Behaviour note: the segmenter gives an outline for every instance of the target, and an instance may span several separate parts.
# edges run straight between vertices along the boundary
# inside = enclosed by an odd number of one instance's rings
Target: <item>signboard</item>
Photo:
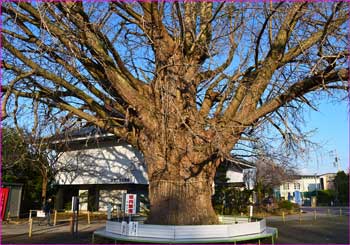
[[[136,203],[137,195],[135,194],[126,194],[125,197],[125,213],[128,214],[136,214]]]
[[[137,236],[138,234],[138,222],[131,222],[133,221],[129,222],[128,232],[129,236]]]
[[[121,226],[121,234],[124,235],[128,235],[128,229],[127,222],[126,221],[122,221]]]
[[[0,188],[0,214],[1,220],[4,220],[5,213],[6,211],[7,201],[9,193],[9,188]]]
[[[46,217],[45,212],[41,210],[37,210],[37,217],[44,218]]]

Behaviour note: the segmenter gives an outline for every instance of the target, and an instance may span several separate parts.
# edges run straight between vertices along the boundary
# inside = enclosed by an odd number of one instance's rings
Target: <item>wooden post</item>
[[[285,222],[285,214],[286,213],[282,212],[282,218],[284,224]]]
[[[8,211],[7,216],[7,221],[10,221],[10,211]]]
[[[330,209],[328,207],[327,211],[327,215],[330,216]]]
[[[316,220],[317,215],[316,210],[315,208],[314,213],[314,220]]]
[[[28,221],[29,223],[32,217],[32,210],[29,210],[29,219]]]
[[[53,225],[56,226],[57,216],[57,210],[54,210],[54,221]]]
[[[74,234],[73,220],[73,216],[71,216],[70,219],[70,223],[69,224],[71,233]]]
[[[90,213],[91,212],[87,211],[87,217],[89,226],[91,224],[90,219]]]
[[[243,216],[243,212],[241,212],[241,218]]]
[[[342,216],[342,209],[340,207],[339,212],[339,216]]]
[[[302,210],[300,210],[299,215],[299,223],[301,223],[302,219]]]
[[[32,227],[33,221],[30,217],[29,224],[29,231],[28,235],[30,239],[32,236]]]

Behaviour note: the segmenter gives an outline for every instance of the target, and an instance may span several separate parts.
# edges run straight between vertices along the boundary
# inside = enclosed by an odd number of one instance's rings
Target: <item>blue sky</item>
[[[310,153],[310,159],[299,163],[301,173],[306,174],[320,174],[330,172],[337,172],[337,168],[333,166],[334,158],[334,151],[336,150],[340,159],[340,169],[347,172],[349,168],[349,101],[345,100],[340,102],[334,102],[324,99],[320,101],[318,108],[319,112],[313,111],[304,114],[306,123],[305,128],[307,130],[317,129],[311,138],[313,142],[319,143],[321,147]]]

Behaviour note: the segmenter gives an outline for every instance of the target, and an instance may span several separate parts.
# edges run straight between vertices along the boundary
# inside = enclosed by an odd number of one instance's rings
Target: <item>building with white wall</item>
[[[288,200],[292,200],[295,195],[295,191],[298,191],[302,193],[307,192],[311,192],[317,190],[325,190],[334,189],[334,183],[333,185],[334,178],[336,174],[334,173],[326,173],[328,174],[316,175],[301,175],[297,176],[294,180],[283,183],[279,187],[275,188],[275,192],[277,196],[283,199]]]
[[[123,193],[135,193],[141,196],[147,196],[148,181],[147,174],[147,170],[141,153],[130,145],[118,139],[114,135],[105,133],[97,132],[95,128],[89,127],[70,134],[69,137],[64,139],[64,147],[61,148],[56,167],[58,171],[56,175],[56,182],[58,190],[55,200],[55,205],[56,209],[69,209],[72,196],[80,195],[80,209],[83,210],[105,211],[109,202],[116,208],[121,205]],[[63,139],[56,144],[63,142]]]
[[[222,173],[219,171],[217,171],[217,177],[221,175],[225,173],[226,181],[224,184],[229,185],[236,187],[246,188],[252,190],[254,187],[256,176],[256,169],[253,163],[247,161],[241,158],[233,157],[231,159],[227,159],[222,163],[221,164],[225,170],[225,171],[226,172]],[[219,184],[219,185],[224,183],[216,183]]]
[[[55,209],[69,209],[71,204],[72,196],[80,196],[80,209],[84,210],[103,211],[107,210],[107,204],[112,203],[114,209],[121,205],[123,193],[131,193],[138,194],[138,198],[146,198],[148,191],[148,184],[147,169],[142,154],[130,145],[119,139],[112,134],[106,133],[93,127],[87,127],[71,132],[63,138],[54,143],[60,152],[58,160],[56,165],[57,169],[56,180],[58,191],[55,197]],[[245,181],[243,170],[253,167],[247,163],[241,160],[234,162],[225,161],[229,164],[226,174],[229,184],[244,185]]]

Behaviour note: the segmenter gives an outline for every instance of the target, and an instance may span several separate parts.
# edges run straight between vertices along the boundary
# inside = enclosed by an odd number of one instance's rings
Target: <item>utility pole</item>
[[[331,151],[330,150],[331,156],[332,157],[334,157],[333,165],[335,168],[336,166],[339,173],[340,171],[340,163],[339,159],[336,148],[335,150]]]
[[[337,166],[338,172],[340,172],[340,167],[339,158],[337,152],[337,150],[335,150],[335,158],[334,165]]]

